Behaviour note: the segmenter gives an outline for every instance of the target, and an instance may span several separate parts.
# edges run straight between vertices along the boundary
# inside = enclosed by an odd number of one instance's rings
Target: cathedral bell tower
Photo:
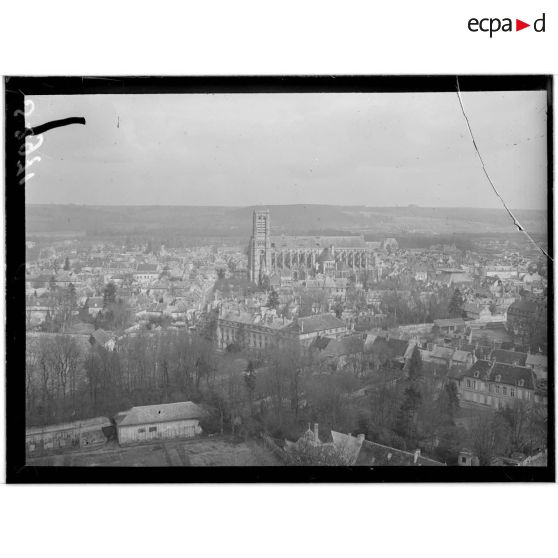
[[[253,222],[252,235],[250,239],[248,259],[248,268],[249,280],[255,283],[259,283],[262,277],[269,273],[271,269],[271,247],[270,224],[270,214],[269,210],[255,210],[253,213]]]

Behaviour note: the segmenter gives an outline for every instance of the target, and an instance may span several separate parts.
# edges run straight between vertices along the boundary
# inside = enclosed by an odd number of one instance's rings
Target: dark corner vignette
[[[5,170],[6,260],[6,383],[7,483],[217,483],[240,482],[246,483],[367,482],[555,482],[554,323],[553,319],[554,277],[552,261],[548,266],[548,302],[547,306],[549,371],[548,378],[548,455],[546,467],[458,467],[328,466],[170,467],[148,466],[142,467],[26,466],[26,429],[25,422],[26,316],[23,310],[26,303],[26,278],[25,173],[21,171],[26,168],[25,139],[61,126],[88,125],[81,114],[67,114],[63,119],[52,122],[43,122],[34,129],[25,127],[25,95],[41,95],[215,93],[258,93],[411,92],[456,92],[456,76],[278,76],[262,77],[248,76],[226,77],[8,77],[4,79],[5,105],[5,140],[6,166]],[[548,257],[554,258],[553,241],[554,222],[553,207],[554,162],[553,157],[553,76],[459,76],[457,81],[460,92],[482,91],[547,90],[547,111]],[[312,436],[313,428],[310,424],[306,436]]]

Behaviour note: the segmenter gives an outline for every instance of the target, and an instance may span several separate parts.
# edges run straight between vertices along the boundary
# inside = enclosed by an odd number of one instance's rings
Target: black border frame
[[[6,471],[8,483],[220,483],[241,482],[245,483],[372,482],[555,482],[554,324],[553,320],[554,286],[553,266],[549,264],[548,321],[550,371],[548,381],[548,466],[543,468],[531,467],[191,467],[185,468],[163,467],[35,467],[25,465],[25,316],[22,310],[25,300],[25,190],[16,174],[18,163],[25,166],[25,157],[18,154],[20,144],[15,135],[24,128],[23,105],[25,95],[79,94],[264,93],[402,92],[456,92],[456,75],[407,76],[203,76],[189,77],[154,76],[124,77],[4,77],[5,113],[5,159],[6,319]],[[548,249],[552,258],[554,223],[553,200],[554,171],[553,77],[549,75],[458,75],[460,91],[546,90],[547,96]]]

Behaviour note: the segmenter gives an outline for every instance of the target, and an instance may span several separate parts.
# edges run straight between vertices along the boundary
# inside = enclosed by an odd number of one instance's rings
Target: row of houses
[[[468,370],[453,377],[463,401],[499,409],[512,404],[516,401],[542,403],[547,404],[546,380],[537,379],[533,370],[528,367],[501,363],[494,360],[479,360]]]
[[[335,339],[317,337],[310,347],[320,362],[325,364],[329,363],[333,369],[341,370],[350,364],[354,367],[364,364],[369,367],[378,368],[390,362],[403,372],[416,347],[420,352],[422,360],[438,366],[448,380],[455,383],[462,400],[496,408],[500,408],[517,400],[531,401],[544,403],[547,399],[546,387],[548,361],[545,355],[470,345],[465,344],[458,348],[451,346],[436,345],[426,348],[421,347],[415,340],[407,340],[377,335],[352,334]]]
[[[309,424],[307,430],[294,442],[288,440],[280,441],[278,445],[281,449],[283,460],[290,464],[301,465],[314,464],[316,461],[323,465],[367,466],[445,466],[445,464],[422,455],[420,449],[411,452],[387,446],[367,440],[363,433],[356,436],[331,430],[331,442],[320,441],[318,424],[314,424],[312,429]]]

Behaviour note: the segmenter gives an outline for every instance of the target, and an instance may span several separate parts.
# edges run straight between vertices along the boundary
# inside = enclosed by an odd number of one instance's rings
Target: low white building
[[[316,337],[327,337],[335,339],[347,334],[347,327],[344,321],[329,313],[324,313],[298,318],[298,320],[289,326],[286,330],[292,330],[298,337],[301,345],[308,347]]]
[[[97,417],[90,419],[44,426],[37,426],[26,428],[26,453],[30,456],[37,455],[52,450],[102,445],[108,440],[102,430],[113,426],[107,417]]]
[[[118,414],[115,418],[117,429],[118,443],[123,444],[137,443],[159,439],[190,438],[200,434],[202,430],[198,423],[204,414],[204,410],[193,402],[178,402],[175,403],[134,407],[127,411]]]

